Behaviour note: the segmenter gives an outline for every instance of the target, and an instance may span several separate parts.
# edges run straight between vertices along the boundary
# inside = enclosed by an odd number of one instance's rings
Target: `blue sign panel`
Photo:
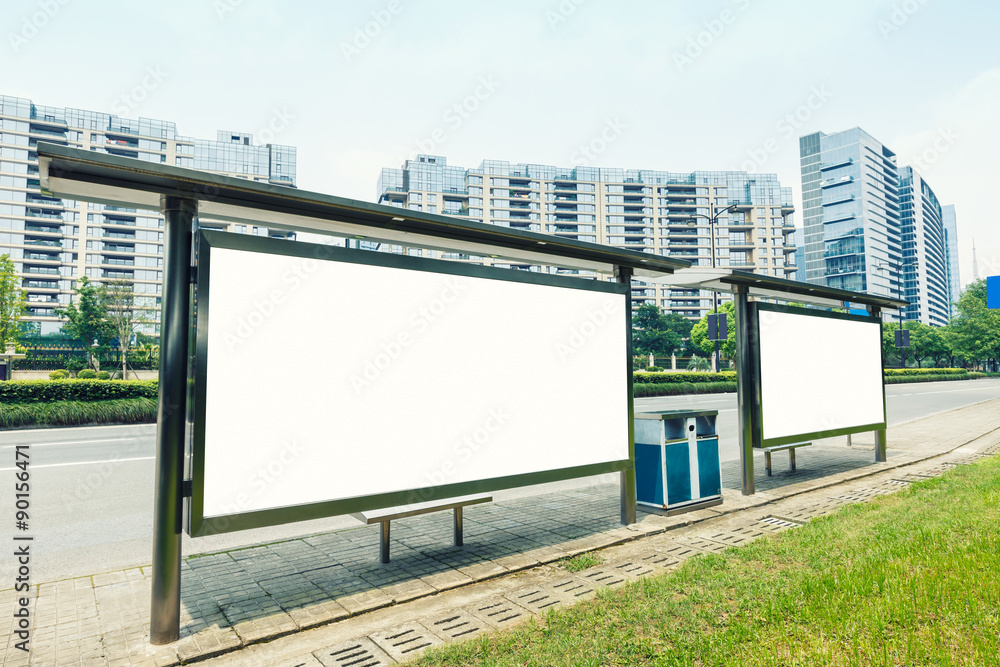
[[[991,309],[1000,309],[1000,276],[987,277],[987,307]]]

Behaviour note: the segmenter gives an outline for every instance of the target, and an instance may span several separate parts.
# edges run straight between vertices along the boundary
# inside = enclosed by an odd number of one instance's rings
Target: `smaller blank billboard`
[[[759,339],[759,359],[756,365],[760,384],[759,403],[763,446],[771,446],[876,429],[885,427],[884,385],[881,352],[881,320],[876,317],[852,315],[761,303],[755,303]]]

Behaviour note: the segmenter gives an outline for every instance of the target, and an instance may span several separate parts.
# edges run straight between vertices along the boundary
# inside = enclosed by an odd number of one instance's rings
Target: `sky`
[[[111,2],[103,0],[6,0],[0,24],[0,93],[33,99],[34,103],[174,121],[181,136],[214,138],[218,129],[253,132],[257,139],[298,147],[298,187],[375,202],[380,168],[397,166],[419,152],[446,156],[449,164],[475,167],[484,159],[565,166],[585,165],[680,172],[737,169],[773,173],[794,190],[797,225],[801,225],[798,137],[818,130],[829,133],[860,126],[897,153],[899,166],[913,165],[944,203],[957,207],[962,285],[972,279],[972,245],[975,238],[980,276],[1000,274],[1000,215],[991,201],[1000,187],[1000,51],[995,45],[1000,3],[968,0],[848,0],[821,3],[768,0],[509,0],[489,4],[448,0],[285,0],[194,0]]]

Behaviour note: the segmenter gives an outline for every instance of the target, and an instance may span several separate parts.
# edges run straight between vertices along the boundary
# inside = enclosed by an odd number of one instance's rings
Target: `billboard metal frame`
[[[753,395],[758,426],[755,430],[753,448],[763,448],[803,442],[807,440],[839,436],[870,431],[882,430],[886,429],[886,407],[884,385],[884,376],[881,380],[882,392],[882,422],[798,434],[765,439],[763,433],[764,402],[762,397],[759,315],[761,311],[782,313],[845,321],[863,322],[879,325],[879,341],[882,334],[882,322],[881,318],[813,309],[763,302],[752,302],[749,309],[750,323],[758,343],[752,347],[752,359],[755,384]]]
[[[412,489],[213,517],[204,517],[205,447],[209,317],[211,294],[211,256],[215,248],[391,268],[599,292],[624,297],[625,315],[621,322],[628,340],[628,327],[630,292],[628,286],[620,283],[497,268],[294,241],[281,240],[215,231],[201,230],[197,236],[197,303],[195,343],[193,432],[191,446],[191,495],[187,513],[189,534],[194,537],[327,517],[411,503],[415,493],[423,500],[433,500],[627,470],[632,469],[631,412],[622,416],[629,443],[629,458],[601,463]],[[623,363],[628,363],[628,349],[623,349]]]

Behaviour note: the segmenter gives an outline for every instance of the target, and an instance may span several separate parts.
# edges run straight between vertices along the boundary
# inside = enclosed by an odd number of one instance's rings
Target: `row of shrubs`
[[[111,382],[95,379],[82,379],[72,380],[63,379],[54,381],[48,380],[25,380],[0,382],[0,403],[43,403],[59,401],[100,401],[135,398],[146,398],[155,400],[158,396],[158,384],[157,380],[139,381],[132,380]]]
[[[934,373],[914,375],[887,375],[883,378],[886,384],[928,382],[978,379],[987,376],[983,373],[979,373],[963,371],[962,373],[932,374]]]
[[[633,377],[633,382],[654,384],[667,383],[684,383],[693,384],[727,382],[736,382],[736,371],[722,371],[718,373],[712,372],[634,372]]]
[[[737,386],[735,381],[727,382],[709,382],[638,383],[633,384],[633,397],[665,396],[695,394],[724,393],[736,392]]]
[[[77,372],[76,379],[86,379],[111,380],[111,374],[106,371],[95,371],[88,369],[84,369]],[[70,379],[71,375],[68,370],[60,369],[50,372],[48,376],[50,380]]]
[[[11,428],[35,426],[63,426],[89,424],[117,424],[152,423],[156,421],[158,404],[155,399],[140,397],[135,398],[95,401],[65,401],[25,403],[0,403],[0,428]]]
[[[884,369],[883,374],[888,377],[891,376],[908,376],[931,375],[960,375],[970,373],[966,369],[960,368],[904,368],[902,369]]]

